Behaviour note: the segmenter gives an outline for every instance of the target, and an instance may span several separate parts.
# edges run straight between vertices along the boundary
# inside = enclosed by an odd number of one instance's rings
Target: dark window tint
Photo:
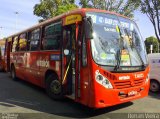
[[[30,33],[30,41],[29,39],[30,45],[30,51],[34,51],[39,50],[40,38],[40,29],[37,29],[33,31]]]
[[[54,23],[50,25],[45,27],[45,30],[43,42],[43,49],[46,50],[56,50],[60,49],[60,40],[61,36],[60,38],[61,34],[61,23]]]

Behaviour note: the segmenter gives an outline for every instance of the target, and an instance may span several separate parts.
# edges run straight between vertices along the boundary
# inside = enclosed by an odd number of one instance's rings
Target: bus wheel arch
[[[48,70],[47,72],[46,70],[45,77],[45,87],[46,91],[50,98],[51,97],[53,99],[57,100],[62,98],[63,97],[62,94],[62,86],[60,81],[59,80],[58,76],[56,72],[52,70]]]
[[[11,76],[14,81],[17,81],[18,79],[16,75],[16,70],[14,64],[12,62],[10,69],[11,69],[10,74],[11,72]]]
[[[159,91],[160,91],[160,82],[158,80],[154,79],[150,79],[150,90],[151,92],[155,92],[155,93]]]

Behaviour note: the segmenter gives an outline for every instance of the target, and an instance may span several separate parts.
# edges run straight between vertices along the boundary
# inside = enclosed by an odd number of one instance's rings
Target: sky
[[[0,0],[0,39],[4,37],[6,37],[20,31],[30,27],[38,23],[38,21],[40,18],[34,15],[33,12],[33,8],[35,4],[39,3],[39,0]],[[139,27],[141,34],[144,39],[150,36],[155,36],[154,30],[152,25],[149,20],[147,16],[137,11],[135,13],[135,18],[134,18]],[[18,14],[15,13],[18,12]]]

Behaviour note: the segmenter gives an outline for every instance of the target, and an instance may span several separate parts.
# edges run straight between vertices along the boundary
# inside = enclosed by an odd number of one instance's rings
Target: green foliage
[[[146,38],[145,42],[147,53],[148,53],[152,52],[150,50],[150,46],[153,45],[153,53],[157,53],[158,51],[158,45],[159,47],[158,43],[159,43],[157,38],[156,38],[152,36],[147,38]]]
[[[133,18],[134,14],[133,13],[137,8],[138,10],[138,8],[140,4],[139,2],[135,2],[135,0],[80,0],[80,5],[85,8],[93,8],[106,10],[116,12],[123,15],[127,16],[131,18]]]
[[[68,4],[64,6],[58,6],[58,8],[55,14],[55,15],[59,15],[68,11],[73,10],[78,7],[74,4]]]
[[[78,7],[74,4],[74,0],[40,0],[40,3],[35,5],[34,8],[34,15],[41,17],[43,18],[40,21],[40,22],[44,20],[55,16],[63,13],[67,11],[72,10]]]
[[[153,26],[155,31],[156,36],[160,43],[160,0],[139,0],[141,1],[137,0],[140,2],[140,8],[141,12],[147,15]]]

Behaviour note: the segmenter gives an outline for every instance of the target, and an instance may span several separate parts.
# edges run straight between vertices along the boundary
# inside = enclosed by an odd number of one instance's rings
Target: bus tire
[[[19,79],[16,77],[16,73],[15,68],[12,64],[11,69],[11,76],[12,80],[17,81]]]
[[[150,82],[150,91],[155,93],[159,91],[160,91],[160,84],[157,80],[153,80],[153,78]]]
[[[46,85],[45,83],[46,87],[46,91],[49,97],[50,97],[55,100],[59,100],[63,98],[62,91],[62,87],[60,82],[57,77],[53,74],[49,74],[46,79]]]

